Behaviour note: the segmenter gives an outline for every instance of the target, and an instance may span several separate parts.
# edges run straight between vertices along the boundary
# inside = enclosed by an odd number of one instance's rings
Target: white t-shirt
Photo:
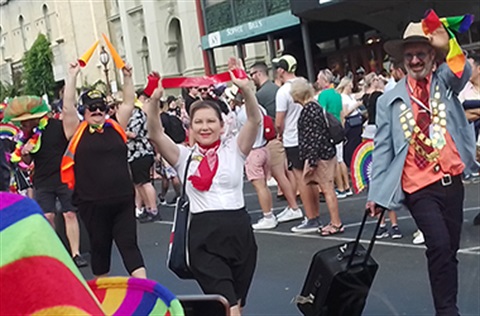
[[[190,211],[194,214],[210,211],[221,210],[236,210],[245,206],[243,194],[243,170],[246,157],[240,150],[237,143],[237,137],[232,137],[223,140],[217,152],[219,161],[218,168],[213,180],[212,185],[208,191],[199,191],[192,186],[191,182],[187,180],[186,187],[186,192],[190,202]],[[177,171],[181,181],[183,181],[187,160],[193,148],[188,148],[183,145],[177,145],[180,151],[179,159],[177,163],[174,167]],[[194,146],[192,158],[186,178],[195,173],[203,156],[199,152],[197,146]]]
[[[293,79],[286,82],[283,86],[278,89],[276,96],[276,112],[285,112],[285,118],[283,136],[283,143],[284,147],[298,147],[298,132],[297,123],[303,107],[299,104],[294,102],[292,97],[290,93],[291,87],[291,82],[296,79]]]
[[[352,95],[342,94],[341,93],[343,110],[347,112],[352,111],[350,110],[356,107],[357,102],[353,96]],[[355,109],[346,117],[353,116],[359,114],[361,113],[357,110],[359,109]]]
[[[256,135],[255,143],[253,145],[252,149],[259,148],[265,146],[267,142],[265,138],[264,139],[264,134],[263,119],[262,119]],[[245,107],[245,105],[242,105],[239,109],[237,113],[237,130],[240,131],[243,126],[246,122],[247,121],[247,117]],[[262,116],[267,114],[266,110],[263,107],[259,105],[259,109]]]

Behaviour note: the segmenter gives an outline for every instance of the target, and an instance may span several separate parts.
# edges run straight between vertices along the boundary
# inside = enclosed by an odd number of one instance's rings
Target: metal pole
[[[314,82],[315,78],[313,60],[311,51],[311,47],[309,31],[308,24],[303,18],[301,21],[301,30],[304,49],[307,72],[308,77],[309,81]]]
[[[104,64],[104,69],[106,80],[106,91],[107,89],[106,94],[107,96],[111,95],[111,88],[109,78],[109,71],[106,64],[105,66]]]
[[[241,43],[237,43],[236,45],[237,53],[238,58],[242,60],[243,65],[246,67],[245,62],[245,57],[243,49],[243,45]]]
[[[272,34],[268,34],[267,37],[269,51],[270,61],[276,57],[276,49],[274,39]]]
[[[217,73],[217,69],[216,66],[214,53],[213,49],[209,49],[205,51],[207,52],[210,68],[212,74],[216,74]]]

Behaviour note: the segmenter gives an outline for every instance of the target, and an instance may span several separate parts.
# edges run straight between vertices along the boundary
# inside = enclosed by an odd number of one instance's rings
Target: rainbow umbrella
[[[371,176],[372,162],[372,156],[374,145],[373,140],[365,140],[356,148],[352,157],[352,161],[350,166],[352,178],[352,182],[353,188],[356,194],[357,194],[364,190],[370,181]]]

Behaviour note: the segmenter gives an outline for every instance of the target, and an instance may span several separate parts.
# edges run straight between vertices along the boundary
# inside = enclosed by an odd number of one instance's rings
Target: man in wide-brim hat
[[[378,99],[376,121],[378,127],[374,140],[375,146],[373,154],[372,179],[370,185],[367,206],[373,214],[379,213],[382,208],[397,210],[407,206],[418,227],[424,233],[427,252],[428,268],[436,315],[458,315],[457,299],[458,283],[458,275],[456,254],[459,247],[462,222],[464,191],[461,175],[477,168],[474,155],[475,142],[468,128],[468,124],[462,106],[456,97],[470,77],[472,67],[466,62],[458,76],[442,61],[449,48],[449,37],[443,25],[426,35],[421,23],[411,23],[407,26],[402,39],[386,42],[384,48],[391,56],[404,62],[408,75],[399,81],[394,88]]]
[[[68,144],[62,121],[49,117],[50,108],[44,99],[36,96],[19,96],[9,100],[4,113],[4,121],[20,123],[26,137],[17,145],[19,149],[18,158],[29,164],[33,159],[35,166],[33,177],[34,197],[44,212],[46,217],[53,227],[56,210],[56,200],[59,200],[64,218],[67,238],[69,242],[72,257],[77,267],[82,267],[88,264],[79,251],[80,236],[76,209],[72,204],[72,192],[60,179],[60,165],[63,154]]]

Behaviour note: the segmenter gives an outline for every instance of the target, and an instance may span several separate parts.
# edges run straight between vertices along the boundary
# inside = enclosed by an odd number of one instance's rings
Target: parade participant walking
[[[21,124],[25,136],[17,146],[18,151],[13,152],[12,158],[16,163],[21,159],[28,164],[34,161],[35,169],[33,175],[34,197],[37,202],[45,213],[45,216],[53,227],[55,227],[56,200],[58,199],[65,222],[65,229],[72,257],[77,266],[83,267],[88,265],[87,261],[82,257],[79,251],[80,241],[80,231],[75,207],[72,204],[72,192],[66,185],[61,182],[60,173],[60,166],[63,154],[68,144],[66,122],[49,117],[50,109],[43,98],[31,96],[20,96],[10,100],[4,114],[5,121],[17,122]]]
[[[471,67],[467,62],[463,68],[463,73],[458,77],[451,71],[446,63],[442,63],[434,70],[436,61],[442,60],[449,48],[449,36],[442,25],[429,35],[425,35],[421,23],[411,23],[407,26],[402,39],[387,42],[384,47],[389,54],[404,61],[407,72],[407,77],[399,81],[396,87],[378,99],[376,120],[377,130],[374,140],[372,175],[369,190],[367,206],[373,214],[379,213],[382,208],[397,209],[407,205],[419,229],[423,232],[427,249],[426,254],[431,287],[436,315],[458,315],[457,299],[458,287],[458,261],[456,255],[459,247],[463,215],[464,188],[461,179],[462,172],[478,168],[474,156],[474,139],[457,96],[470,77]]]
[[[162,220],[156,204],[156,192],[151,180],[151,171],[154,161],[154,150],[147,137],[146,116],[141,107],[142,103],[140,101],[136,102],[126,130],[128,153],[128,158],[136,195],[136,214],[138,214],[139,222],[144,223]],[[141,211],[143,203],[146,206],[145,210]]]
[[[186,193],[190,200],[191,220],[189,234],[189,256],[191,268],[194,276],[204,292],[210,294],[220,294],[227,298],[230,304],[231,315],[241,315],[241,309],[245,304],[256,264],[257,248],[250,222],[250,218],[245,209],[245,203],[243,195],[243,168],[245,160],[252,148],[261,122],[261,117],[253,90],[248,79],[238,79],[231,73],[232,80],[244,93],[247,120],[242,129],[236,136],[221,140],[223,122],[220,109],[216,103],[208,101],[198,101],[192,104],[190,111],[191,123],[191,131],[190,136],[195,142],[193,149],[175,143],[164,133],[160,120],[155,119],[159,114],[157,103],[163,94],[162,81],[154,92],[148,108],[148,130],[150,138],[165,159],[177,169],[183,180],[185,171],[187,174]],[[228,64],[230,72],[240,68],[240,61],[230,57]]]
[[[295,191],[287,176],[287,163],[285,151],[281,140],[276,138],[269,141],[266,146],[270,155],[270,169],[272,177],[277,181],[279,193],[281,189],[288,204],[283,211],[278,214],[277,219],[279,223],[286,222],[302,218],[303,214],[297,203]],[[256,96],[259,104],[265,108],[268,114],[275,120],[276,112],[276,94],[279,88],[269,79],[268,72],[268,68],[264,62],[257,62],[250,67],[250,75],[257,88]]]
[[[62,161],[61,171],[62,181],[74,189],[73,199],[86,226],[91,241],[91,262],[93,274],[97,277],[106,276],[110,269],[112,242],[114,240],[119,250],[128,273],[135,277],[146,278],[146,273],[142,256],[137,244],[137,237],[135,215],[134,190],[128,167],[125,129],[133,109],[135,96],[132,78],[132,70],[130,66],[125,66],[122,70],[124,78],[123,95],[123,102],[119,107],[117,114],[118,123],[110,119],[106,119],[107,107],[105,95],[97,90],[88,90],[80,96],[79,103],[85,107],[84,121],[80,122],[77,115],[75,105],[76,80],[80,69],[79,63],[73,62],[69,66],[63,109],[63,118],[66,136],[71,139]]]
[[[334,187],[334,177],[337,160],[335,146],[332,142],[328,129],[323,109],[314,98],[314,89],[305,78],[300,78],[292,83],[291,92],[293,100],[303,106],[301,114],[298,120],[299,159],[304,165],[302,181],[310,192],[312,200],[308,202],[314,205],[314,214],[307,214],[307,216],[318,218],[320,205],[319,200],[319,194],[317,185],[320,187],[325,197],[330,216],[330,220],[329,224],[322,228],[318,227],[317,232],[323,236],[328,236],[344,232],[344,228],[339,215],[338,202]]]

